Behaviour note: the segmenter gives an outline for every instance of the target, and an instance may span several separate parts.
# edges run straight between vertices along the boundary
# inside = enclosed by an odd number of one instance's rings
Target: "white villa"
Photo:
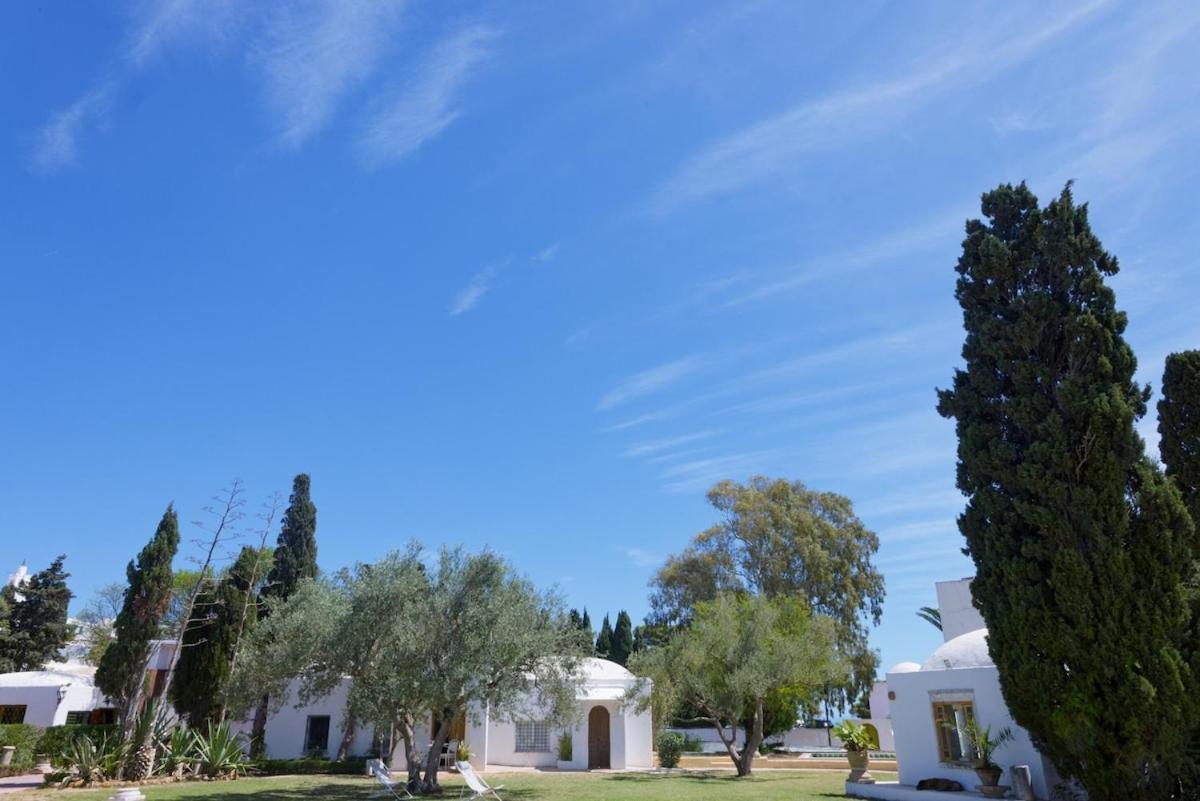
[[[638,714],[631,705],[621,703],[626,693],[638,683],[636,677],[622,666],[604,659],[591,658],[584,661],[582,684],[578,696],[579,718],[569,731],[572,741],[572,759],[569,764],[558,765],[558,741],[563,731],[549,726],[534,707],[514,720],[497,720],[486,707],[453,722],[443,758],[444,765],[452,765],[459,742],[465,742],[471,754],[471,763],[478,769],[518,766],[580,770],[601,769],[619,770],[653,768],[651,721],[648,711]],[[332,758],[337,753],[343,730],[347,683],[320,701],[297,708],[286,703],[267,719],[265,742],[267,754],[273,758],[292,758],[315,753]],[[376,734],[369,728],[357,730],[350,752],[359,755],[370,749]],[[404,770],[406,763],[402,744],[397,742],[388,764],[395,772]],[[432,721],[415,734],[422,752],[432,737]]]
[[[1010,726],[1016,739],[996,751],[996,762],[1006,769],[1000,784],[1012,785],[1011,766],[1023,765],[1029,768],[1032,789],[1038,799],[1048,799],[1059,779],[1052,765],[1034,747],[1027,732],[1014,723],[1001,695],[998,672],[988,653],[985,623],[971,602],[970,579],[940,582],[936,585],[944,642],[923,663],[901,662],[888,671],[883,687],[887,703],[886,711],[874,707],[876,694],[872,692],[872,721],[890,717],[899,774],[898,781],[872,784],[846,783],[846,793],[854,797],[903,801],[932,801],[939,797],[983,797],[974,792],[979,782],[969,762],[970,749],[962,727],[969,717],[991,726],[993,733]],[[917,782],[931,777],[958,781],[967,792],[916,791]]]

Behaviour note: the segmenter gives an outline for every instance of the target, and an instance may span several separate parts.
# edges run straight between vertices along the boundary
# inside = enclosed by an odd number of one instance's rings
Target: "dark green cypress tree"
[[[1166,361],[1161,398],[1158,407],[1161,458],[1168,474],[1182,494],[1195,524],[1200,526],[1200,349],[1169,355]]]
[[[218,724],[227,685],[230,678],[234,653],[247,597],[255,589],[250,585],[260,554],[255,548],[243,547],[237,559],[212,591],[204,592],[197,600],[196,609],[202,611],[203,617],[192,622],[184,631],[182,652],[175,668],[176,673],[171,686],[171,700],[177,713],[186,719],[191,728],[204,731],[209,723]],[[251,626],[255,616],[249,615],[246,622],[247,627]]]
[[[618,615],[616,625],[613,630],[609,659],[623,666],[627,664],[629,657],[634,652],[634,640],[631,619],[626,610],[621,610]]]
[[[306,473],[295,476],[288,507],[284,515],[274,554],[272,568],[267,578],[266,595],[281,598],[288,598],[302,579],[317,577],[317,547],[315,537],[317,521],[317,509],[310,498],[310,477]]]
[[[17,588],[7,588],[6,603],[9,610],[0,663],[7,663],[12,671],[27,671],[40,670],[49,662],[62,660],[62,649],[70,639],[71,631],[67,621],[68,606],[72,596],[66,583],[69,574],[63,570],[65,555],[59,555],[46,570],[31,575],[28,582]]]
[[[14,668],[9,652],[9,632],[11,609],[11,588],[6,586],[0,589],[0,674],[4,673],[13,672]]]
[[[129,710],[130,704],[136,702],[145,679],[145,669],[152,641],[159,636],[161,624],[171,599],[173,577],[171,564],[177,552],[180,538],[177,516],[172,504],[168,505],[153,537],[126,569],[128,585],[125,591],[122,608],[114,624],[115,640],[106,650],[97,668],[95,682],[102,692],[121,705],[127,714],[136,710]]]
[[[963,309],[965,369],[956,371],[952,390],[939,392],[939,412],[957,421],[959,487],[969,498],[959,524],[977,571],[971,590],[988,627],[988,641],[1008,709],[1062,774],[1080,779],[1092,801],[1167,798],[1169,778],[1181,765],[1184,742],[1196,719],[1189,666],[1182,657],[1188,610],[1182,586],[1190,568],[1194,532],[1178,492],[1145,456],[1133,423],[1145,413],[1149,390],[1134,384],[1135,357],[1122,336],[1127,322],[1104,278],[1117,273],[1117,263],[1091,231],[1085,206],[1074,205],[1069,186],[1043,210],[1027,187],[1004,185],[982,196],[985,221],[969,221],[958,267],[957,299]]]
[[[580,625],[583,632],[585,632],[587,642],[593,642],[594,632],[588,611],[585,606],[583,610],[582,620]]]
[[[595,644],[595,655],[601,658],[609,658],[612,651],[613,641],[613,630],[607,613],[603,620],[601,628]]]

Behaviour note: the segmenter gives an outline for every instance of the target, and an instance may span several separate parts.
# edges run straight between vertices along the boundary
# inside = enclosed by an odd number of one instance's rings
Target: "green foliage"
[[[942,630],[942,625],[940,609],[933,607],[921,607],[916,614],[916,616],[933,626],[940,631]]]
[[[253,761],[248,767],[248,772],[267,776],[280,775],[364,775],[366,768],[366,758],[352,757],[344,760],[333,760],[318,758],[281,759],[277,760],[261,759]]]
[[[964,728],[964,732],[974,753],[973,764],[979,768],[993,768],[998,767],[994,761],[994,755],[996,750],[1015,739],[1013,731],[1007,726],[1001,729],[993,737],[990,724],[985,726],[973,717],[967,717]]]
[[[240,736],[233,733],[227,724],[214,725],[209,722],[204,733],[194,732],[194,766],[199,775],[210,778],[236,778],[245,772],[250,763],[244,752],[244,745]]]
[[[161,761],[164,772],[173,776],[181,776],[189,771],[194,764],[195,740],[192,731],[185,726],[180,725],[174,727],[166,738],[160,741],[162,757]]]
[[[203,577],[199,570],[189,569],[179,569],[174,571],[171,581],[170,599],[161,623],[161,637],[168,639],[176,639],[183,628],[189,614],[192,594]]]
[[[315,534],[317,522],[317,509],[310,497],[311,482],[308,474],[298,474],[294,479],[288,507],[283,517],[281,529],[273,555],[273,565],[268,575],[265,594],[272,597],[288,598],[303,580],[316,578],[318,572]]]
[[[0,768],[10,775],[18,775],[29,772],[35,763],[35,757],[39,752],[38,745],[43,735],[43,729],[29,724],[6,724],[0,726],[0,746],[15,746],[12,762],[7,770]]]
[[[96,745],[105,740],[117,739],[119,732],[119,727],[115,725],[72,724],[47,727],[43,731],[35,749],[37,753],[47,755],[55,767],[65,767],[61,757],[65,753],[69,744],[74,740],[81,738],[89,739]]]
[[[670,769],[677,767],[685,748],[685,737],[680,733],[670,730],[665,730],[659,733],[656,742],[656,749],[661,767]]]
[[[573,758],[573,742],[571,734],[565,732],[560,735],[557,748],[558,752],[558,761],[563,762],[570,762]]]
[[[5,587],[3,596],[7,614],[0,640],[0,664],[6,671],[26,671],[39,670],[49,662],[62,660],[62,648],[71,638],[72,630],[67,621],[68,608],[71,596],[65,580],[70,576],[62,569],[66,556],[61,554],[45,569],[30,576],[28,582],[21,586],[18,592],[11,587]]]
[[[754,752],[764,738],[764,708],[769,695],[787,689],[809,693],[835,679],[845,670],[836,657],[836,622],[824,616],[810,614],[802,603],[793,599],[722,593],[715,601],[698,603],[690,627],[678,631],[668,643],[635,656],[630,666],[635,674],[653,679],[653,692],[648,699],[644,693],[628,698],[639,709],[654,708],[656,716],[687,704],[698,711],[715,728],[729,752],[739,776],[750,774]],[[723,722],[740,720],[749,708],[751,721],[741,751],[722,726]]]
[[[839,740],[847,751],[866,751],[877,745],[869,731],[865,726],[854,721],[846,720],[834,725],[831,730],[832,735]]]
[[[114,626],[116,637],[103,654],[95,676],[96,687],[124,708],[139,695],[144,679],[145,668],[152,641],[158,637],[163,617],[171,598],[172,580],[171,563],[177,551],[180,539],[177,516],[173,506],[168,505],[153,537],[126,569],[128,583],[121,608]]]
[[[838,494],[810,491],[803,483],[755,476],[746,484],[723,480],[708,492],[709,503],[723,516],[720,522],[696,536],[684,552],[670,557],[652,580],[651,623],[669,630],[689,623],[698,604],[725,592],[746,592],[770,598],[792,598],[804,602],[812,612],[829,617],[836,626],[838,651],[850,670],[824,692],[827,703],[842,709],[874,682],[879,657],[867,645],[867,624],[879,624],[884,596],[884,579],[871,562],[879,547],[879,538],[856,517],[850,500]]]
[[[176,664],[175,677],[170,688],[173,707],[194,729],[201,730],[210,722],[217,723],[223,710],[235,651],[244,625],[248,633],[256,622],[257,616],[252,609],[247,613],[247,604],[253,604],[255,577],[263,574],[260,564],[261,555],[255,548],[243,547],[237,559],[212,591],[202,593],[197,600],[197,609],[203,610],[204,618],[195,621],[184,631],[181,656]]]
[[[1200,349],[1170,354],[1166,361],[1162,389],[1162,398],[1158,405],[1160,451],[1167,473],[1182,494],[1195,524],[1200,526]]]
[[[600,658],[609,659],[612,652],[613,644],[613,630],[607,613],[603,620],[601,628],[596,640],[594,650],[596,656]]]
[[[609,655],[609,659],[623,666],[627,664],[629,658],[634,650],[634,642],[632,622],[629,615],[625,610],[621,610],[618,615],[616,624],[613,630]]]
[[[113,779],[117,777],[129,754],[128,746],[118,733],[102,734],[98,740],[85,736],[79,736],[68,741],[62,753],[58,757],[59,763],[67,767],[69,772],[61,782],[62,786],[80,785],[87,786],[95,782]]]
[[[956,291],[966,330],[964,368],[956,372],[952,389],[939,392],[939,412],[955,420],[958,439],[958,486],[969,498],[958,524],[977,570],[971,592],[988,626],[988,641],[1008,709],[1062,775],[1078,778],[1093,801],[1163,797],[1165,785],[1181,764],[1185,741],[1197,718],[1192,671],[1181,650],[1189,616],[1183,586],[1191,571],[1196,535],[1178,492],[1145,455],[1134,424],[1145,412],[1149,390],[1134,383],[1136,360],[1123,335],[1127,322],[1105,280],[1118,266],[1090,229],[1086,206],[1075,206],[1069,187],[1043,210],[1027,187],[1004,185],[982,197],[985,220],[968,221]]]

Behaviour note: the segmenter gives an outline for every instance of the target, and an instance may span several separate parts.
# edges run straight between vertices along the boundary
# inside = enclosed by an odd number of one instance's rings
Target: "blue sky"
[[[643,616],[652,569],[713,521],[703,490],[718,479],[764,473],[847,494],[882,540],[878,563],[889,583],[883,623],[872,635],[885,664],[925,657],[939,639],[913,612],[934,600],[933,581],[971,574],[957,535],[953,426],[936,415],[934,388],[948,385],[962,339],[952,283],[963,223],[988,187],[1025,178],[1045,200],[1072,177],[1100,235],[1124,266],[1115,283],[1147,381],[1157,384],[1166,352],[1200,345],[1196,257],[1200,115],[1200,5],[1139,3],[420,3],[171,3],[8,4],[0,12],[0,360],[0,536],[5,560],[39,567],[64,550],[80,598],[116,579],[172,499],[187,522],[235,475],[245,482],[252,508],[302,470],[312,474],[324,568],[372,559],[412,538],[497,548],[542,584],[558,583],[571,604]]]

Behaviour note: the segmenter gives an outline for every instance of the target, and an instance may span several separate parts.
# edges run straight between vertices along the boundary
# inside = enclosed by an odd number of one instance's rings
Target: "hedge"
[[[112,738],[120,735],[120,726],[116,724],[95,725],[89,724],[71,724],[47,727],[44,731],[36,748],[38,753],[46,754],[50,758],[51,764],[57,767],[63,766],[62,756],[70,742],[80,736],[86,737],[98,745],[102,737]]]
[[[0,767],[0,776],[9,775],[18,775],[29,773],[35,764],[35,755],[40,752],[37,747],[43,733],[41,728],[27,724],[6,724],[0,726],[0,746],[15,746],[15,750],[11,764],[6,767]]]
[[[266,759],[255,760],[252,765],[252,771],[262,775],[297,775],[320,774],[350,774],[361,775],[366,773],[366,759],[361,757],[351,757],[341,762],[322,758]]]

